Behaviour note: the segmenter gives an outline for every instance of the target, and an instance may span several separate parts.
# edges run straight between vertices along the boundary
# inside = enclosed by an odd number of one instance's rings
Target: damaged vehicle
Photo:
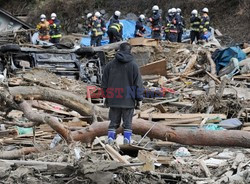
[[[16,44],[7,44],[0,47],[0,73],[7,69],[8,73],[17,73],[22,70],[28,70],[32,68],[38,68],[47,69],[52,72],[60,76],[81,80],[87,83],[98,84],[101,82],[102,71],[102,67],[106,61],[104,52],[100,51],[95,51],[90,47],[75,49],[58,49],[53,46],[47,48],[39,47],[22,47]]]

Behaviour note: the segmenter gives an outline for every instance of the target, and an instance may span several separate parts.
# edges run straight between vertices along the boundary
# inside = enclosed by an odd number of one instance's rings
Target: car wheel
[[[17,52],[21,51],[21,49],[19,45],[15,44],[8,44],[1,46],[0,51],[4,53],[5,52]]]
[[[82,47],[78,49],[74,52],[78,55],[81,55],[94,54],[95,52],[93,48],[91,47]]]

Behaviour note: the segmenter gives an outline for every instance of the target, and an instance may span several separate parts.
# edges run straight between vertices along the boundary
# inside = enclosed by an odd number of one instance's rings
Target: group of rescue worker
[[[107,32],[109,39],[109,43],[112,43],[117,42],[122,40],[123,29],[123,25],[120,21],[119,18],[121,14],[121,12],[117,11],[115,11],[113,16],[111,17],[110,22],[108,26],[108,30],[106,29],[106,25],[105,21],[102,17],[101,13],[100,12],[96,12],[93,16],[92,12],[87,14],[87,18],[88,28],[91,33],[91,40],[90,45],[93,46],[100,46],[101,44],[102,36]]]
[[[164,26],[163,22],[159,7],[155,4],[152,8],[152,15],[150,18],[146,19],[145,15],[141,14],[136,22],[134,36],[137,37],[145,37],[146,31],[145,27],[148,21],[151,25],[151,38],[160,40],[162,37],[162,32],[165,36],[165,40],[172,42],[182,42],[182,37],[183,33],[186,28],[185,20],[182,15],[182,10],[179,8],[173,8],[169,9],[166,18]],[[124,27],[122,23],[119,19],[121,15],[121,11],[115,11],[111,18],[110,18],[108,27],[106,29],[106,24],[104,18],[100,12],[88,13],[86,22],[88,30],[91,32],[91,37],[90,46],[100,46],[101,44],[102,36],[107,32],[109,39],[109,43],[119,42],[119,41],[123,40],[123,31]],[[210,28],[210,19],[208,15],[208,8],[203,8],[201,17],[196,9],[191,12],[190,25],[190,31],[191,45],[195,40],[208,40]],[[46,17],[43,13],[40,17],[40,22],[37,26],[37,30],[39,31],[39,40],[48,40],[53,43],[59,43],[61,36],[61,27],[60,22],[57,18],[56,14],[52,12],[50,21],[46,21]]]
[[[39,33],[39,40],[46,41],[50,41],[50,42],[55,44],[59,43],[61,36],[62,38],[61,29],[61,25],[60,20],[57,19],[57,17],[56,13],[52,13],[51,15],[51,19],[49,20],[46,19],[46,15],[44,14],[43,13],[40,17],[40,21],[36,27]]]
[[[161,33],[163,28],[165,35],[165,39],[170,41],[173,42],[182,42],[182,35],[186,27],[185,21],[181,13],[182,13],[181,9],[179,8],[172,8],[168,10],[168,14],[166,17],[166,24],[164,27],[162,23],[162,18],[159,11],[159,8],[156,4],[152,9],[153,14],[151,18],[148,19],[151,23],[152,34],[152,38],[157,39],[161,39]],[[196,9],[191,12],[190,25],[191,33],[190,31],[191,43],[190,41],[191,45],[195,40],[196,39],[197,41],[201,39],[207,41],[210,35],[209,30],[210,32],[210,19],[208,15],[208,8],[204,8],[202,9],[202,13],[201,17]]]

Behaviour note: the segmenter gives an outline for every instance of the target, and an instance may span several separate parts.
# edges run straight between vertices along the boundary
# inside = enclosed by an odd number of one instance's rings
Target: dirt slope
[[[154,4],[158,4],[163,11],[163,18],[170,7],[180,7],[183,11],[185,17],[188,23],[189,21],[189,16],[192,9],[200,10],[204,7],[208,7],[210,11],[211,22],[212,26],[218,28],[226,37],[231,38],[232,43],[249,42],[250,40],[250,10],[250,0],[177,0],[118,0],[67,0],[69,1],[61,0],[52,0],[54,1],[46,0],[41,1],[35,0],[27,0],[22,3],[18,0],[12,0],[6,1],[0,0],[0,6],[15,14],[29,14],[29,22],[33,24],[37,23],[40,14],[44,13],[48,15],[52,12],[56,12],[63,24],[64,32],[75,32],[79,30],[78,25],[83,23],[82,15],[86,15],[90,11],[105,9],[110,17],[115,10],[120,10],[124,16],[128,11],[137,14],[143,13],[150,17],[151,12],[151,8]]]

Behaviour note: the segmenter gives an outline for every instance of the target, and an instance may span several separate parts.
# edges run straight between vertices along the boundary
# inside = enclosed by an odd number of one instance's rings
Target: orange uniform
[[[49,28],[49,23],[46,19],[45,21],[41,21],[37,26],[37,30],[39,31],[39,39],[42,40],[48,40],[50,39],[49,32],[50,26]]]

